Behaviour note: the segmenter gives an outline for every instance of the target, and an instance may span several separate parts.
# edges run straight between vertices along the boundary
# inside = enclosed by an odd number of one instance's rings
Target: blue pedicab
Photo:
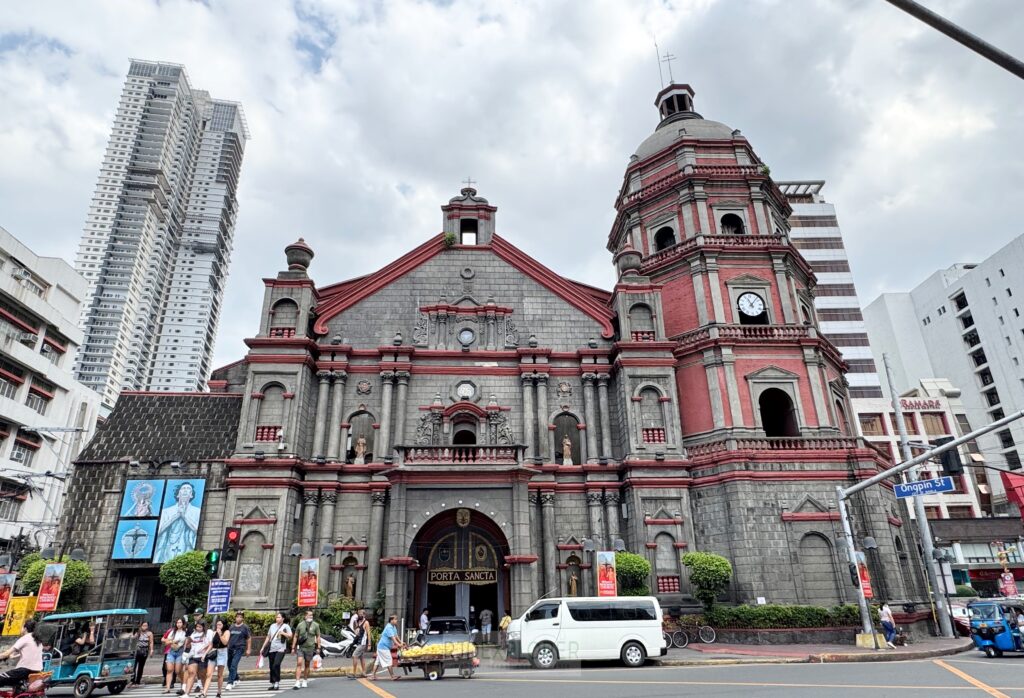
[[[1017,616],[1024,614],[1024,601],[1012,599],[986,599],[969,603],[967,608],[971,627],[971,636],[976,647],[990,657],[1001,657],[1004,652],[1019,652],[1024,651],[1021,632],[1017,625]]]
[[[45,617],[42,622],[56,626],[51,649],[44,654],[44,671],[52,672],[50,686],[72,686],[75,698],[88,698],[96,687],[104,687],[114,696],[126,688],[134,670],[135,644],[134,632],[147,615],[147,611],[140,609],[113,609],[109,610],[54,614]],[[85,642],[75,642],[79,637],[85,637]]]

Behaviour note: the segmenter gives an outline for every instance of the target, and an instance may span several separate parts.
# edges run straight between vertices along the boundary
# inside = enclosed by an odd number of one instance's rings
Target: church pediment
[[[773,365],[770,365],[745,375],[746,380],[780,380],[788,381],[800,379],[798,374],[789,371]]]
[[[770,286],[772,281],[747,273],[745,273],[732,278],[726,281],[726,286]]]

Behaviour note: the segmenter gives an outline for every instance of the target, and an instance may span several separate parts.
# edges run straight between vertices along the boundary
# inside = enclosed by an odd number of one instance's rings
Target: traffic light
[[[227,527],[225,531],[222,548],[222,559],[225,561],[233,561],[237,560],[240,548],[241,527]]]
[[[958,448],[953,448],[939,454],[939,458],[944,474],[948,476],[958,476],[962,474],[964,466],[960,459]],[[942,437],[934,439],[930,443],[934,446],[940,446],[954,440],[954,437]]]
[[[221,550],[212,550],[207,552],[206,559],[206,573],[212,578],[217,578],[219,570],[221,555]]]

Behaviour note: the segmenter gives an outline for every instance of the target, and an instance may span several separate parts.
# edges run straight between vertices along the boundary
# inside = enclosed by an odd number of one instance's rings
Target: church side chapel
[[[216,548],[225,526],[241,526],[241,554],[223,566],[222,575],[235,580],[235,604],[248,608],[284,608],[295,597],[300,556],[321,558],[321,591],[373,601],[382,589],[387,609],[410,619],[429,606],[435,615],[518,614],[540,596],[596,594],[595,551],[626,550],[646,556],[653,566],[649,588],[671,607],[693,603],[681,554],[698,549],[726,555],[734,566],[731,600],[831,605],[854,600],[836,530],[835,486],[873,476],[886,458],[849,430],[846,367],[838,351],[819,333],[813,304],[816,276],[788,238],[789,205],[742,132],[698,115],[691,86],[674,83],[657,94],[658,126],[629,159],[616,200],[617,215],[605,241],[617,278],[609,291],[567,279],[515,246],[515,231],[499,234],[497,208],[469,183],[441,208],[441,231],[372,274],[348,280],[321,279],[314,244],[301,238],[285,247],[283,270],[263,281],[264,299],[243,359],[215,371],[206,394],[189,398],[201,404],[230,400],[236,421],[196,462],[193,477],[208,478],[196,546]],[[915,548],[889,489],[880,486],[855,498],[856,535],[876,540],[867,564],[883,598],[920,598],[921,587],[902,551]],[[83,483],[105,462],[105,477],[121,486],[138,476],[126,464],[146,453],[169,453],[159,434],[144,432],[120,403],[78,463]],[[97,525],[93,547],[129,606],[155,562],[108,560],[111,533]],[[132,395],[131,403],[159,405],[173,395]]]

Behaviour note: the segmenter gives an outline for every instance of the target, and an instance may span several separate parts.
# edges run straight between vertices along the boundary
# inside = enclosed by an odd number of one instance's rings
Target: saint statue
[[[572,597],[577,596],[578,588],[578,578],[574,570],[570,575],[568,583],[568,595]]]
[[[355,456],[354,460],[354,464],[365,464],[365,456],[367,449],[366,437],[360,436],[355,439],[354,452]]]
[[[572,452],[572,442],[569,436],[565,435],[562,441],[562,454],[563,458],[562,463],[564,465],[573,465]]]
[[[345,595],[347,598],[354,599],[355,593],[355,577],[353,573],[350,573],[345,581]]]
[[[200,507],[194,505],[193,501],[197,498],[194,485],[189,480],[179,483],[174,492],[174,504],[163,509],[160,517],[157,534],[153,562],[159,564],[166,562],[180,554],[194,550],[196,546],[200,516]]]

